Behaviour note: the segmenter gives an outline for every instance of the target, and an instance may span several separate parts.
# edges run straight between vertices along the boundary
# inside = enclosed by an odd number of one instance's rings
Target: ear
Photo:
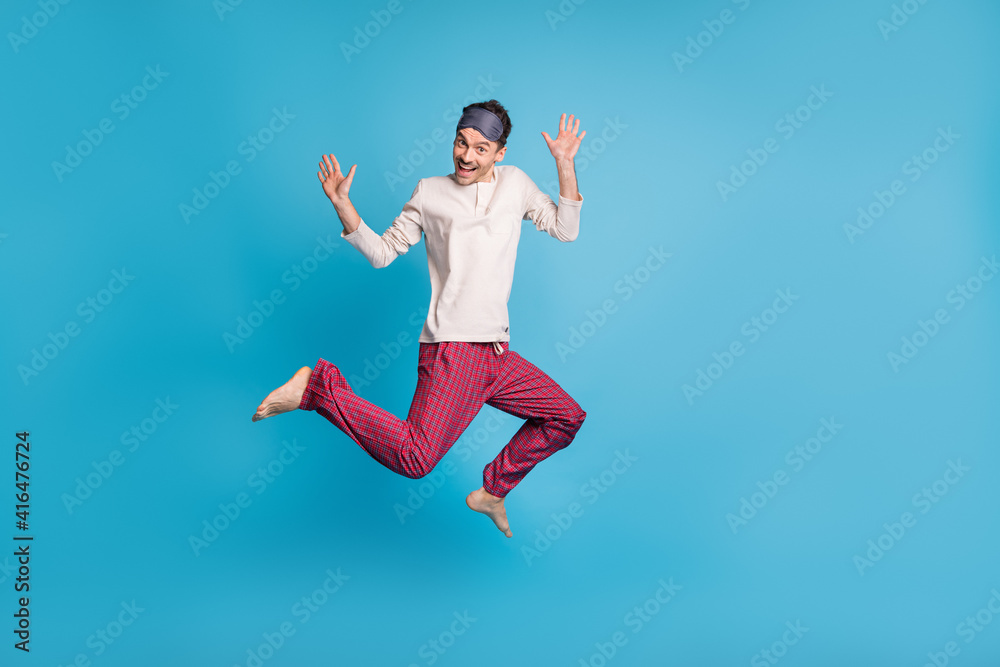
[[[494,161],[496,162],[500,162],[503,160],[507,147],[505,146],[499,150],[497,154],[497,156]]]

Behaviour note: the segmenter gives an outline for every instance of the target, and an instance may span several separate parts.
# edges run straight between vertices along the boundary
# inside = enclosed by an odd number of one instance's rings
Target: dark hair
[[[471,104],[463,108],[463,115],[468,108],[479,107],[483,108],[495,114],[501,120],[503,128],[502,134],[497,141],[498,145],[498,149],[504,147],[512,128],[512,124],[507,111],[497,100],[493,99],[484,102],[479,102]]]

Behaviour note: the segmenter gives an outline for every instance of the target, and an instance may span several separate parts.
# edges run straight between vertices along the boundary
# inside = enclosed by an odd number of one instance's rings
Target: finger
[[[560,120],[560,124],[559,128],[561,132],[565,130],[565,125],[566,115],[564,112],[561,116]]]
[[[321,182],[325,183],[325,180],[321,172],[317,172],[318,177]]]
[[[586,134],[586,130],[585,129],[581,135],[580,133],[579,139],[581,143]]]
[[[551,142],[551,139],[549,135],[544,131],[541,132],[541,133],[547,144]]]
[[[347,176],[345,180],[348,189],[353,181],[356,168],[356,164],[351,167]]]
[[[320,168],[321,173],[325,176],[328,174],[326,166],[322,161],[318,163]]]
[[[336,173],[340,171],[340,167],[338,162],[332,153],[327,156],[328,160],[328,165],[332,160],[332,170],[331,168],[332,173]]]
[[[573,131],[574,134],[579,131],[580,121],[579,117],[578,119],[577,117],[576,122]]]

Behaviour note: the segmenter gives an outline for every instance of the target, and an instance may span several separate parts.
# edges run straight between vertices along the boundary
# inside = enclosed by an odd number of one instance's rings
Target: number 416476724
[[[16,505],[17,527],[26,531],[28,527],[29,502],[30,496],[28,491],[30,462],[29,455],[30,450],[29,433],[26,431],[15,434],[18,440],[15,450],[16,482],[15,486],[17,490],[16,497],[18,504]]]

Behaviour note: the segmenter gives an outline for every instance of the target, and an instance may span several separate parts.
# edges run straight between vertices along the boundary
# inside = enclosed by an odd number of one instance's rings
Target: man
[[[558,206],[517,167],[496,165],[503,160],[511,127],[509,116],[499,101],[491,100],[464,107],[454,141],[452,174],[421,179],[401,213],[381,237],[364,223],[348,198],[356,163],[345,177],[333,153],[323,157],[318,176],[344,227],[340,236],[360,251],[376,269],[385,267],[424,237],[433,296],[419,340],[418,384],[405,422],[355,394],[337,367],[322,358],[313,369],[304,367],[263,401],[252,418],[256,421],[297,408],[318,411],[387,468],[414,479],[429,473],[476,416],[484,403],[527,421],[483,472],[483,487],[467,495],[468,507],[487,515],[508,538],[512,536],[504,506],[505,495],[540,461],[570,444],[587,415],[576,402],[545,373],[509,349],[508,301],[522,220],[532,220],[537,228],[566,243],[577,238],[582,197],[578,191],[573,159],[586,132],[577,136],[580,121],[562,114],[557,138],[541,133],[556,161],[560,187]]]

